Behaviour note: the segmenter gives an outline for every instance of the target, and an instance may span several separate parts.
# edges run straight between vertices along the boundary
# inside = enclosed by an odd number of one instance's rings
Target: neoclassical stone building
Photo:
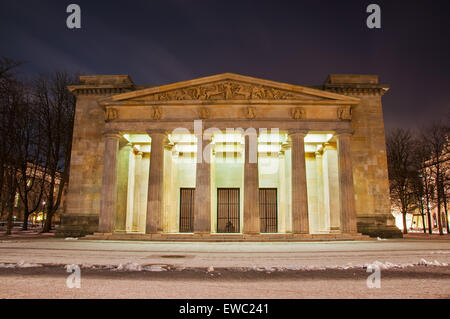
[[[364,238],[360,234],[389,237],[401,236],[390,213],[389,190],[381,97],[389,88],[379,84],[377,75],[330,75],[322,86],[298,86],[227,73],[176,83],[152,87],[136,86],[128,76],[82,76],[78,85],[69,88],[77,98],[67,209],[58,234],[69,236],[92,234],[99,238],[167,240],[252,240],[353,239]]]

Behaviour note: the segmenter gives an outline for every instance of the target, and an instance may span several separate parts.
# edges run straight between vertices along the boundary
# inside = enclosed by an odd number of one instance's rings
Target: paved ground
[[[1,283],[0,288],[0,298],[135,298],[230,299],[256,299],[347,298],[450,298],[450,268],[419,266],[402,270],[387,270],[381,272],[381,288],[369,289],[366,284],[368,273],[363,270],[341,270],[274,272],[236,272],[218,269],[211,273],[198,270],[159,273],[149,272],[122,272],[87,270],[82,270],[81,289],[69,289],[66,285],[67,274],[63,268],[48,267],[31,269],[0,270]]]
[[[0,298],[226,298],[450,298],[450,240],[423,241],[419,240],[386,240],[371,242],[269,243],[170,243],[71,241],[72,240],[50,239],[26,239],[4,240],[0,242]],[[381,288],[368,289],[367,280],[369,274],[363,266],[376,261],[392,266],[381,270]],[[68,263],[81,265],[81,289],[70,289],[65,285],[68,274],[64,268]],[[42,266],[35,268],[23,268],[28,262]],[[142,271],[123,271],[123,265],[128,265],[133,269]],[[434,261],[438,266],[429,266]]]
[[[423,258],[427,260],[450,263],[450,241],[387,240],[364,242],[316,242],[246,243],[202,243],[124,242],[102,241],[74,241],[59,239],[43,239],[41,240],[8,240],[0,241],[0,263],[17,263],[21,261],[32,263],[50,264],[115,265],[127,263],[150,264],[169,264],[187,267],[237,267],[270,266],[275,267],[298,266],[325,266],[372,263],[375,261],[397,263],[417,263]]]

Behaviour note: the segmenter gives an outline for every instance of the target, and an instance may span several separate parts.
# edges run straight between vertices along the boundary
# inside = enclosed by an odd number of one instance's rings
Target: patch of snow
[[[450,251],[431,251],[430,254],[450,254]]]
[[[121,271],[142,271],[142,266],[136,263],[128,263],[124,264],[119,264],[117,268],[114,270]]]
[[[162,272],[167,271],[167,269],[161,266],[157,266],[151,265],[153,266],[147,266],[143,268],[145,271],[154,272]]]
[[[14,264],[8,264],[2,263],[0,264],[0,268],[34,268],[43,267],[43,265],[39,264],[26,263],[23,261],[18,262],[20,263]]]
[[[68,237],[64,239],[67,241],[77,241],[78,239],[79,238],[74,238]]]
[[[24,261],[20,261],[17,265],[18,268],[33,268],[42,267],[42,265],[40,264],[25,263]]]
[[[117,268],[115,266],[111,265],[106,265],[101,268],[106,269],[107,269],[111,270]]]

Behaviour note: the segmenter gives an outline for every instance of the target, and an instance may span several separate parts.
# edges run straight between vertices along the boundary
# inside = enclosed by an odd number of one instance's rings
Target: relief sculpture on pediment
[[[205,85],[184,88],[150,95],[146,98],[153,101],[166,101],[189,100],[283,100],[300,98],[298,94],[271,87],[267,87],[262,85],[254,85],[233,81],[221,81]]]

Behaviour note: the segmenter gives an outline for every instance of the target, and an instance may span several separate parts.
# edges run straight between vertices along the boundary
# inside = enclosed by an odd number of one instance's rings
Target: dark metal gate
[[[240,233],[240,188],[219,188],[217,194],[217,233]]]
[[[193,229],[194,223],[194,202],[195,188],[180,188],[180,220],[179,229],[180,233],[191,233],[195,230]]]
[[[278,233],[277,202],[277,188],[261,188],[259,191],[259,200],[260,222],[260,233]]]

